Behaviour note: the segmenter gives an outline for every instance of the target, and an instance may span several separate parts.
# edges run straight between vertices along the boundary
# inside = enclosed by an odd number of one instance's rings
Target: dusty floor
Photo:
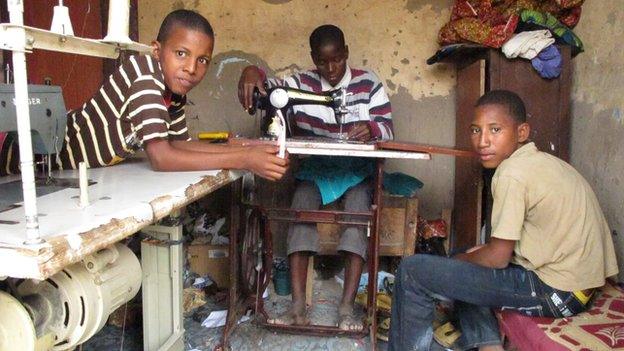
[[[272,351],[289,350],[311,351],[316,350],[342,350],[347,351],[354,350],[369,350],[370,341],[368,338],[358,339],[343,337],[317,337],[274,333],[256,325],[252,321],[240,324],[232,338],[231,343],[232,350],[239,351],[255,350],[253,351],[268,350]],[[222,328],[207,329],[201,326],[201,318],[211,310],[220,308],[210,301],[207,304],[195,311],[195,320],[192,315],[185,317],[184,325],[185,331],[185,350],[212,350],[221,339]],[[84,345],[81,350],[116,350],[137,351],[142,350],[142,334],[140,328],[131,328],[124,331],[122,347],[122,332],[120,328],[108,325]],[[335,323],[335,313],[341,290],[341,286],[332,279],[324,280],[316,279],[314,285],[314,306],[311,313],[312,323],[331,325]],[[290,296],[278,296],[271,290],[266,306],[270,315],[281,313],[288,308]],[[386,350],[385,343],[381,342],[378,349],[382,351]]]

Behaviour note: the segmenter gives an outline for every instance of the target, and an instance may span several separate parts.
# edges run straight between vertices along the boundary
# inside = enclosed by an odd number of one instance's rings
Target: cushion
[[[508,338],[511,343],[520,351],[585,351],[608,350],[624,350],[624,289],[622,284],[608,282],[597,294],[589,310],[573,317],[560,319],[529,317],[510,311],[503,311],[498,314],[501,330]]]

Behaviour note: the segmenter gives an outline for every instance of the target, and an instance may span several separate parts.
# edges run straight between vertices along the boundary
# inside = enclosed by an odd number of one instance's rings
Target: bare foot
[[[362,331],[364,327],[362,321],[356,318],[354,314],[354,308],[353,304],[341,304],[338,308],[338,325],[339,329],[347,331]]]
[[[274,318],[268,319],[268,323],[272,324],[285,325],[309,325],[310,321],[307,316],[306,308],[305,304],[295,304],[286,312]]]

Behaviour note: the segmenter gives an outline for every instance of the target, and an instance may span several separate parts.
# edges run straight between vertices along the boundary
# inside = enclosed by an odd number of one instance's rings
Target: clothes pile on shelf
[[[502,48],[503,53],[510,59],[518,57],[530,60],[537,73],[544,78],[551,79],[560,76],[562,63],[561,54],[556,45],[570,45],[573,56],[583,51],[583,44],[579,37],[571,30],[579,22],[583,0],[456,0],[451,12],[451,20],[440,29],[438,41],[442,48],[426,62],[430,64],[442,61],[447,57],[466,48],[472,49],[480,47],[487,48]]]

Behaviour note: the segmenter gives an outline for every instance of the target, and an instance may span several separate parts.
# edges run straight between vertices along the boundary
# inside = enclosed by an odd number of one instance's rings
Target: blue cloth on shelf
[[[531,64],[541,77],[551,79],[558,77],[561,73],[562,67],[562,60],[561,55],[559,51],[555,45],[550,45],[540,52],[536,57],[531,60]]]

